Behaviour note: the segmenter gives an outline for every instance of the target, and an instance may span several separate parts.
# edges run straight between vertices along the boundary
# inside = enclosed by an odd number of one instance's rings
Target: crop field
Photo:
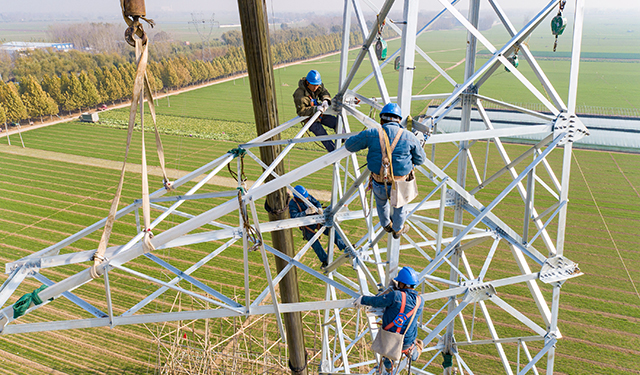
[[[565,256],[579,264],[584,276],[567,281],[561,292],[559,324],[563,337],[557,344],[555,369],[557,374],[640,374],[640,259],[640,168],[640,155],[575,149],[572,162]],[[95,126],[72,121],[23,133],[26,149],[19,149],[17,136],[0,140],[0,267],[61,240],[106,216],[121,172],[109,163],[123,160],[127,109],[100,112],[101,122]],[[153,374],[164,362],[157,337],[174,323],[100,328],[0,336],[0,373],[13,374]],[[237,79],[158,100],[158,125],[163,135],[167,167],[179,171],[192,171],[256,136],[248,79]],[[640,78],[637,62],[587,61],[581,64],[579,104],[640,108],[640,90],[632,83]],[[338,55],[277,69],[275,75],[280,123],[295,116],[291,96],[300,78],[311,68],[319,69],[331,94],[337,92]],[[242,248],[237,242],[193,275],[218,291],[244,299]],[[419,39],[420,46],[443,67],[452,67],[464,57],[464,33],[457,31],[433,31]],[[121,313],[156,289],[155,285],[118,270],[109,273],[116,302],[114,313]],[[224,243],[219,241],[157,251],[157,256],[183,270]],[[85,312],[62,297],[19,320],[33,322],[91,317]],[[180,345],[195,345],[206,330],[217,331],[221,337],[233,335],[239,326],[250,322],[237,319],[192,322]],[[420,57],[416,59],[414,94],[451,91],[451,85],[435,73]],[[533,101],[513,85],[515,77],[502,70],[480,93],[527,104]],[[624,34],[624,47],[608,51],[600,41],[619,29],[602,26],[586,33],[584,51],[608,53],[637,53],[625,43],[636,41],[638,34]],[[207,308],[201,303],[170,291],[140,311],[146,313]],[[499,295],[538,323],[540,319],[524,284],[498,289]],[[313,372],[317,370],[321,315],[312,313],[304,317],[306,342]],[[492,348],[461,349],[480,374],[493,375],[498,353]],[[321,145],[311,143],[297,146],[283,162],[287,172],[324,154]],[[503,277],[519,272],[507,247],[500,244],[487,278]],[[539,61],[562,96],[566,98],[568,60]],[[250,295],[256,297],[266,286],[260,253],[249,253]],[[496,214],[510,222],[522,222],[522,200],[513,192],[497,207]],[[302,301],[323,300],[325,289],[315,279],[299,270],[298,274]],[[102,282],[94,280],[74,292],[103,311],[107,309]],[[499,336],[524,334],[509,315],[488,303]],[[275,356],[284,352],[273,317],[268,317],[255,335],[264,335]],[[137,231],[132,214],[117,222],[110,244],[125,244]],[[319,193],[330,191],[332,173],[327,167],[300,181]],[[122,208],[140,196],[140,174],[128,172],[121,202]],[[149,260],[142,257],[126,265],[164,281],[174,276],[161,271]],[[89,266],[85,263],[42,271],[50,280],[59,281]],[[221,198],[180,206],[182,212],[197,215],[225,201]],[[100,231],[70,245],[65,251],[96,249]],[[508,180],[505,176],[476,194],[479,200],[487,203]],[[533,50],[549,49],[550,35],[534,35],[529,42]],[[474,268],[482,264],[489,246],[465,254]],[[145,132],[148,163],[157,166],[153,134]],[[416,251],[407,251],[403,265],[425,266],[425,259]],[[436,163],[440,165],[451,158],[458,149],[439,145]],[[140,163],[140,130],[135,132],[129,162]],[[351,240],[364,235],[364,227],[357,222],[343,224]],[[245,156],[245,171],[249,180],[255,180],[262,169]],[[489,338],[485,319],[475,318],[475,336]],[[9,302],[41,285],[29,278]],[[156,234],[187,219],[173,215],[155,230]],[[389,66],[383,70],[388,87],[397,86],[397,73]],[[502,168],[492,145],[488,175]],[[558,176],[563,151],[556,150],[549,159]],[[477,142],[472,149],[476,160],[484,160],[485,142]],[[507,144],[508,155],[520,155],[529,145]],[[311,250],[301,260],[314,269],[320,264]],[[438,311],[441,301],[425,304],[425,318]],[[237,226],[238,217],[230,214],[220,218],[219,223]],[[371,81],[362,89],[367,95],[376,96],[376,85]],[[448,71],[457,80],[462,79],[462,64]],[[253,340],[243,343],[251,353],[262,349]],[[160,188],[160,177],[150,176],[150,190]],[[566,33],[558,49],[565,52],[571,43]],[[414,102],[413,113],[419,114],[429,104]],[[257,202],[259,220],[266,221],[262,200]],[[508,356],[515,358],[517,346],[505,345]],[[295,229],[296,248],[302,248],[302,235]],[[206,191],[221,191],[229,188],[208,184]],[[420,189],[423,196],[433,187],[423,181]],[[542,196],[536,204],[551,203],[554,197]],[[364,359],[372,356],[365,347],[357,347]],[[543,294],[550,300],[551,289],[541,283]],[[354,319],[353,311],[344,310],[342,319]],[[533,76],[522,61],[520,68],[527,77]],[[194,183],[188,184],[173,194],[182,194]],[[342,266],[347,277],[356,276],[346,266]],[[391,41],[388,47],[392,52],[399,42]],[[295,126],[284,135],[291,136],[300,126]],[[439,364],[428,368],[438,374]],[[353,132],[361,128],[352,120]],[[417,364],[427,363],[427,354]],[[225,169],[218,174],[230,177]],[[529,346],[539,350],[539,342]],[[515,223],[513,230],[523,230]]]
[[[560,327],[564,337],[558,344],[556,370],[563,374],[624,374],[640,372],[640,350],[640,301],[629,279],[640,280],[637,219],[640,214],[640,174],[636,168],[640,155],[576,150],[572,173],[566,256],[579,263],[585,276],[566,282],[561,298]],[[3,162],[0,171],[4,183],[0,195],[0,265],[41,249],[106,216],[119,171],[76,161],[71,163],[48,160],[41,155],[19,155],[3,143],[0,147]],[[146,326],[119,327],[14,335],[0,337],[0,351],[5,361],[0,363],[0,369],[12,373],[42,373],[53,369],[67,373],[145,373],[153,370],[157,359],[157,348],[150,332],[157,328]],[[25,144],[31,150],[121,161],[126,132],[121,129],[77,123],[67,123],[24,133]],[[165,134],[164,139],[168,167],[189,171],[235,147],[237,143]],[[242,287],[241,247],[234,246],[194,275],[219,290],[232,294]],[[118,313],[129,307],[133,297],[140,298],[154,289],[152,284],[135,282],[129,274],[113,272],[114,293],[119,296]],[[158,255],[182,269],[211,251],[209,244],[159,251]],[[87,315],[70,303],[59,300],[24,318],[28,321],[81,317]],[[299,271],[302,300],[321,300],[324,289],[309,276]],[[500,248],[489,276],[502,276],[513,272],[514,265],[507,248]],[[251,293],[255,296],[265,287],[259,254],[250,255]],[[529,303],[525,286],[513,286],[499,291],[501,297],[526,310]],[[484,348],[471,355],[480,373],[490,374],[495,365],[495,351]],[[93,282],[83,287],[77,293],[100,308],[105,308],[101,284]],[[111,243],[123,243],[135,233],[135,225],[130,217],[117,224]],[[322,151],[295,150],[285,164],[287,171],[320,155]],[[139,196],[139,176],[130,172],[123,192],[122,205],[127,204]],[[301,182],[318,190],[329,190],[330,172],[324,169]],[[500,309],[491,309],[500,336],[518,332]],[[499,212],[500,217],[514,219],[520,215],[517,197],[510,195]],[[142,312],[166,311],[174,306],[175,294],[167,294],[155,304],[147,306]],[[155,272],[150,261],[138,259],[129,266],[161,279],[169,276]],[[82,269],[84,264],[45,273],[51,280],[59,280]],[[95,248],[100,234],[95,234],[72,245],[73,250]],[[198,215],[212,206],[204,204],[182,206],[185,212]],[[454,150],[443,147],[438,150],[438,162],[453,156]],[[344,229],[355,239],[364,233],[354,223]],[[468,254],[471,264],[482,263],[483,250]],[[220,322],[221,334],[230,334],[235,322]],[[260,170],[247,161],[247,175],[251,181]],[[419,254],[408,253],[412,265],[420,265],[425,261]],[[313,267],[318,267],[318,260],[310,252],[302,259]],[[484,201],[495,193],[490,186],[477,195]],[[475,330],[480,337],[486,334],[486,327],[479,318]],[[506,145],[511,155],[522,152],[526,146]],[[310,328],[316,326],[319,317],[311,315],[304,318]],[[35,281],[27,284],[17,294],[31,291],[39,285]],[[440,307],[436,304],[427,304],[425,314],[433,313]],[[69,353],[60,343],[72,343],[78,350]],[[238,220],[231,215],[220,220],[233,226]],[[561,153],[556,152],[550,161],[555,165],[560,161]],[[160,231],[184,219],[172,218]],[[484,144],[476,144],[480,154],[477,158],[483,159]],[[193,324],[194,331],[203,331],[203,323]],[[152,186],[159,186],[159,177],[151,177]],[[183,308],[192,308],[193,302],[185,301]],[[306,342],[314,342],[311,328]],[[139,146],[133,146],[132,155],[139,154]],[[551,291],[543,285],[543,293],[548,296]],[[515,354],[516,346],[505,349]],[[153,137],[146,137],[150,149]],[[491,165],[488,174],[500,166]],[[89,357],[94,347],[101,348]],[[267,220],[261,212],[259,220]],[[151,165],[158,162],[150,157]]]
[[[248,78],[238,78],[233,80],[158,100],[158,113],[178,117],[246,123],[253,123],[253,111],[250,99]],[[587,106],[640,109],[640,87],[634,83],[640,81],[639,59],[623,62],[607,59],[591,60],[581,62],[578,106]],[[274,76],[277,88],[277,99],[280,123],[295,117],[292,95],[300,79],[312,68],[321,72],[325,86],[333,95],[338,91],[339,55],[332,55],[321,59],[275,69]],[[458,82],[463,81],[465,33],[459,30],[427,31],[418,40],[419,46],[444,69],[452,68],[447,73]],[[512,74],[500,69],[480,90],[481,94],[499,99],[522,104],[539,103]],[[453,86],[418,55],[415,66],[413,93],[420,94],[446,93],[453,91]],[[567,98],[569,59],[541,59],[539,63],[562,98]],[[553,42],[549,35],[536,33],[529,42],[533,51],[550,51],[549,43]],[[397,87],[398,74],[389,63],[382,71],[387,87]],[[521,58],[519,70],[540,90],[544,92],[527,63]],[[495,26],[487,36],[496,44],[506,41],[505,33]],[[371,97],[379,96],[375,80],[371,80],[359,92]],[[412,115],[417,115],[425,112],[429,102],[413,102]],[[567,50],[571,44],[568,33],[558,51]],[[399,47],[399,40],[391,40],[389,45],[390,54]],[[356,75],[354,82],[358,83],[368,75],[362,71]],[[584,51],[592,50],[587,43],[596,43],[586,37]],[[357,50],[350,53],[351,63],[356,58]],[[619,53],[636,53],[631,50],[623,49]],[[363,62],[363,67],[369,67],[369,60]],[[487,61],[479,58],[477,66]],[[123,120],[126,110],[121,110]],[[232,139],[223,135],[223,139]]]

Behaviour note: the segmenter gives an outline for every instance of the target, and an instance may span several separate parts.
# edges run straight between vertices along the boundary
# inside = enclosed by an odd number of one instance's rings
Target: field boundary
[[[241,72],[241,73],[214,80],[201,84],[194,85],[179,89],[155,95],[153,99],[159,99],[203,88],[249,76],[247,72]],[[63,117],[56,120],[24,125],[19,129],[12,129],[7,131],[0,126],[0,138],[14,135],[19,133],[57,124],[69,122],[79,118],[78,114],[74,114],[67,117]],[[299,64],[317,60],[341,53],[341,51],[337,51],[317,56],[306,59],[274,65],[274,69],[278,69]],[[127,101],[109,106],[103,111],[108,111],[114,109],[124,108],[131,105],[131,101]],[[361,47],[354,47],[349,50],[357,49]],[[90,112],[95,112],[95,109],[87,111]]]
[[[0,145],[0,153],[22,156],[54,161],[114,170],[122,170],[122,162],[98,158],[70,154],[58,152],[4,145]],[[216,175],[206,183],[208,184],[235,189],[238,185],[238,181],[232,178]],[[184,176],[192,172],[170,168],[166,168],[166,172],[168,177],[175,180]],[[313,195],[322,200],[327,201],[331,200],[331,193],[328,191],[308,189]],[[125,168],[126,172],[140,174],[142,173],[142,165],[128,162]],[[162,171],[160,167],[148,165],[148,174],[155,176],[162,177]],[[191,180],[194,182],[198,182],[202,180],[204,175],[200,175]],[[246,180],[247,185],[251,185],[255,181]]]

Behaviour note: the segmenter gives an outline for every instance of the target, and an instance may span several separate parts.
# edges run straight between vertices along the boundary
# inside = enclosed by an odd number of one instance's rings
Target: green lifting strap
[[[246,150],[242,148],[238,147],[228,151],[228,153],[230,153],[234,155],[234,158],[238,157],[242,157],[246,154]]]
[[[37,306],[43,302],[37,294],[47,287],[46,285],[42,285],[31,293],[28,293],[22,296],[19,300],[14,303],[13,308],[13,318],[15,319],[25,314],[29,308],[32,302]]]
[[[442,364],[443,368],[447,368],[452,367],[453,363],[452,361],[453,355],[449,354],[445,354],[444,352],[442,353],[444,360]]]

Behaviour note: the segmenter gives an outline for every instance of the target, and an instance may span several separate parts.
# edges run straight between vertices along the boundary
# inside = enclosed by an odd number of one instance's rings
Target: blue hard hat
[[[318,85],[322,84],[321,76],[319,72],[316,70],[312,70],[307,74],[306,79],[308,83],[314,85]]]
[[[391,115],[399,118],[402,119],[402,111],[399,105],[395,103],[387,103],[382,109],[380,113],[380,116],[387,115]]]
[[[398,273],[397,277],[394,280],[405,284],[410,286],[414,286],[418,284],[418,275],[414,269],[410,267],[403,267]]]
[[[299,194],[306,198],[310,197],[308,192],[302,185],[298,185],[293,188],[299,193]]]

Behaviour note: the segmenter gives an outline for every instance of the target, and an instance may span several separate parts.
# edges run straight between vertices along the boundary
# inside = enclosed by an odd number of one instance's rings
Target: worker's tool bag
[[[417,182],[415,176],[414,169],[407,176],[407,178],[403,180],[396,180],[390,194],[390,203],[393,207],[398,208],[403,206],[409,203],[413,200],[418,196],[418,189]]]
[[[418,188],[415,174],[413,170],[405,177],[398,178],[393,175],[392,158],[392,153],[396,146],[401,136],[405,129],[401,129],[397,133],[392,145],[389,145],[389,139],[385,131],[380,126],[378,129],[382,153],[382,164],[380,174],[385,180],[391,182],[392,188],[389,196],[390,204],[395,208],[400,208],[414,200],[418,195]]]
[[[402,292],[402,302],[399,314],[398,314],[394,320],[385,327],[379,329],[377,334],[371,346],[371,350],[393,361],[397,361],[401,358],[404,338],[404,335],[411,325],[415,317],[417,310],[421,303],[421,297],[417,296],[416,304],[409,314],[404,314],[404,312],[406,301],[406,292]],[[402,328],[409,317],[411,317],[404,334],[400,334]],[[389,330],[395,326],[395,332]]]

